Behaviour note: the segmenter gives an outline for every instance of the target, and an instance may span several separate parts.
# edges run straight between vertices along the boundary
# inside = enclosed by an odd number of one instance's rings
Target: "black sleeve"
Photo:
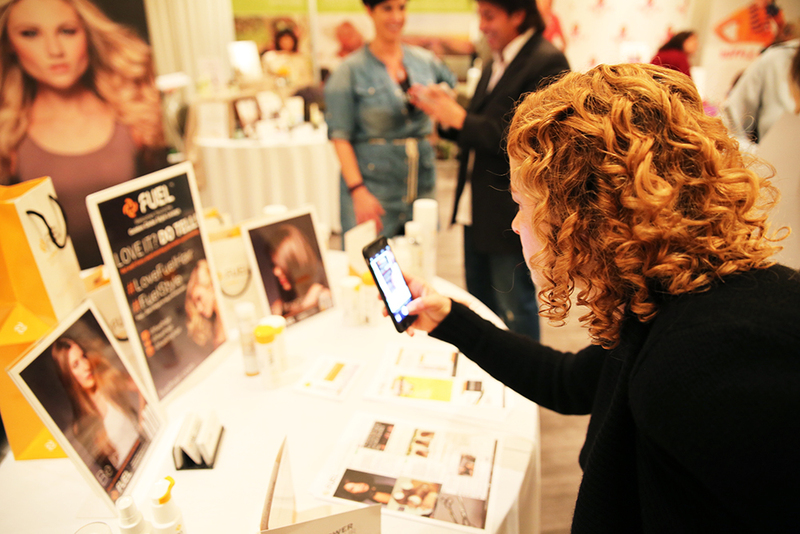
[[[431,336],[452,344],[491,375],[515,391],[542,406],[563,414],[589,414],[591,410],[606,351],[598,346],[589,346],[576,353],[564,353],[545,346],[525,336],[501,329],[481,318],[462,304],[453,301],[452,311],[438,327],[431,332]]]

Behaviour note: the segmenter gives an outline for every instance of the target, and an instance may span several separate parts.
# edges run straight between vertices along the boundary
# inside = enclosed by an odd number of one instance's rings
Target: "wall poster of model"
[[[208,253],[209,245],[203,226],[202,210],[191,164],[185,162],[88,196],[87,202],[92,222],[132,344],[140,360],[140,368],[149,370],[149,379],[159,399],[163,399],[213,354],[226,339],[218,282]]]
[[[122,495],[141,466],[160,425],[161,417],[157,405],[148,401],[148,395],[121,356],[119,344],[90,300],[86,301],[39,342],[8,371],[17,386],[87,481],[110,506]]]
[[[245,240],[253,272],[260,274],[255,277],[261,287],[260,295],[263,307],[275,315],[282,315],[291,324],[332,307],[332,296],[319,241],[315,228],[313,212],[309,209],[286,213],[278,219],[271,217],[254,220],[242,225],[243,234],[248,235]]]

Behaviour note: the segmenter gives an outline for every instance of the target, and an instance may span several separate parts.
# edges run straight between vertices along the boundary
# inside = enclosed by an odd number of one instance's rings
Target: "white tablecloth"
[[[294,363],[279,389],[266,390],[260,377],[246,377],[237,343],[233,342],[217,367],[207,368],[207,376],[193,376],[194,385],[165,408],[169,421],[133,484],[132,496],[142,508],[153,482],[170,475],[176,482],[172,496],[182,510],[188,534],[256,533],[274,459],[285,436],[300,519],[348,509],[344,506],[317,499],[309,491],[348,422],[356,412],[376,413],[388,419],[417,420],[465,431],[489,432],[503,439],[504,446],[492,482],[486,532],[504,534],[534,534],[539,532],[539,480],[538,407],[509,391],[513,408],[496,421],[473,417],[468,406],[449,411],[416,409],[365,398],[363,393],[375,375],[387,344],[409,339],[395,331],[388,320],[377,325],[344,327],[341,310],[337,307],[290,326],[285,334],[289,354]],[[91,521],[104,521],[118,531],[112,513],[86,483],[68,459],[15,461],[10,452],[0,464],[0,502],[4,503],[0,523],[0,533],[31,534],[71,533]],[[170,451],[185,413],[213,410],[225,429],[215,468],[207,470],[174,470]],[[358,361],[363,367],[345,398],[330,400],[296,391],[291,385],[316,358],[324,355]],[[454,532],[456,527],[441,521],[420,521],[383,514],[382,533],[396,534]],[[329,276],[334,280],[344,272],[344,253],[336,251],[328,261]],[[462,299],[470,298],[466,292],[442,280],[436,280],[435,287]],[[441,343],[421,335],[419,343]],[[486,312],[478,302],[476,312]]]
[[[341,230],[339,206],[339,180],[340,166],[324,127],[316,130],[305,128],[272,140],[202,138],[197,141],[201,156],[200,162],[205,183],[200,195],[205,208],[217,207],[222,213],[229,214],[235,223],[261,215],[264,205],[281,204],[291,209],[313,205],[317,221],[331,231],[337,232]]]

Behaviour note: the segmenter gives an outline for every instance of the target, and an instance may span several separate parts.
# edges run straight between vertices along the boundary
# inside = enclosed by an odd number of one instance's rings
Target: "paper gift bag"
[[[261,308],[257,285],[253,280],[254,275],[247,254],[243,235],[240,226],[236,225],[209,233],[210,252],[213,256],[223,298],[223,306],[227,309],[228,317],[235,317],[235,307],[237,303],[245,301],[254,303],[256,307],[256,316],[260,317],[269,312]]]
[[[85,290],[80,278],[80,268],[71,241],[68,236],[65,220],[50,178],[46,177],[11,186],[0,186],[0,308],[0,412],[10,445],[16,459],[27,459],[65,457],[64,453],[9,377],[5,369],[59,321],[75,309],[85,297]]]

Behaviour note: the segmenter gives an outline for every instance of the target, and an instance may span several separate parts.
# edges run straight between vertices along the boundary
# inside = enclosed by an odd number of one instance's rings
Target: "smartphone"
[[[389,316],[398,332],[403,332],[416,320],[417,316],[408,314],[407,305],[414,299],[385,236],[381,236],[362,249],[363,254],[381,296],[389,312]]]

